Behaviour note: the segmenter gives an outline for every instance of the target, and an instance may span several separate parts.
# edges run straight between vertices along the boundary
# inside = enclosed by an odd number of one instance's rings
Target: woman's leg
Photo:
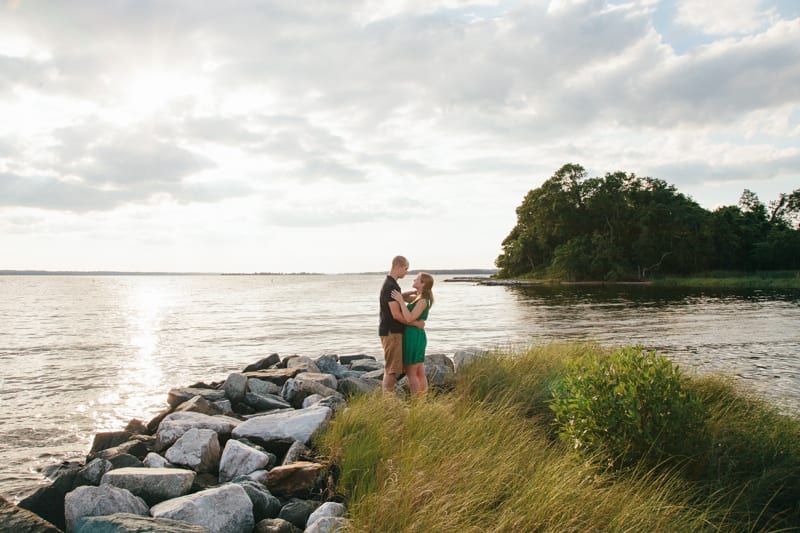
[[[410,365],[404,365],[404,372],[407,378],[409,386],[410,393],[413,395],[417,393],[419,389],[418,377],[415,370],[416,364]]]
[[[422,394],[426,393],[428,389],[428,384],[425,367],[425,363],[418,364],[417,376],[417,380],[419,387],[419,392]]]

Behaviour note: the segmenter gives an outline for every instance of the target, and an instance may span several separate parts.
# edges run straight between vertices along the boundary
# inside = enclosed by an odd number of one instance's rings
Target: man
[[[393,299],[391,294],[394,289],[402,292],[397,281],[405,276],[409,268],[409,261],[404,256],[397,256],[393,258],[391,268],[382,287],[379,299],[380,311],[379,334],[384,352],[384,375],[382,384],[384,393],[393,393],[398,376],[403,373],[403,335],[405,324],[398,302]]]

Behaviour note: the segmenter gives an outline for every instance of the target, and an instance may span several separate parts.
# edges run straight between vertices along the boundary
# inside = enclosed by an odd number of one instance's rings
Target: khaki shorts
[[[384,353],[384,373],[399,375],[403,373],[403,333],[390,333],[389,335],[380,337]]]

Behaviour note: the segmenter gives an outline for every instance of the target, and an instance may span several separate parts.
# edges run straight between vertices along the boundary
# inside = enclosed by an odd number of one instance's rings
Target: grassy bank
[[[697,288],[742,289],[800,289],[800,271],[769,271],[752,273],[724,272],[709,272],[700,276],[684,277],[666,277],[653,280],[653,285],[662,286]]]
[[[352,400],[347,411],[340,413],[317,445],[341,468],[338,490],[347,500],[354,531],[755,531],[800,528],[800,420],[778,414],[768,405],[739,393],[731,383],[719,378],[691,379],[689,385],[705,405],[704,428],[686,444],[694,455],[614,470],[579,454],[558,438],[549,402],[571,359],[604,351],[596,345],[547,345],[519,354],[497,354],[481,359],[460,373],[454,390],[418,402],[372,396]]]

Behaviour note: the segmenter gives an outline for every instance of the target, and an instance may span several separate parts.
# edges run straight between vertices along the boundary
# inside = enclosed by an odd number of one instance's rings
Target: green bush
[[[652,352],[646,352],[638,346],[625,348],[606,356],[591,354],[569,362],[566,375],[554,391],[551,406],[554,412],[559,435],[570,443],[576,450],[601,459],[611,466],[628,466],[642,460],[661,461],[669,457],[691,454],[687,443],[702,440],[694,437],[703,424],[702,405],[698,397],[685,387],[687,380],[669,360]]]

